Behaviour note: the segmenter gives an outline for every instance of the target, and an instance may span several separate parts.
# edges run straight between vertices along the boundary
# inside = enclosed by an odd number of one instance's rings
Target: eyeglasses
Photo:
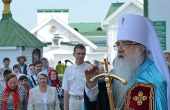
[[[139,45],[139,43],[123,43],[120,45],[121,44],[116,44],[113,46],[114,50],[118,50],[121,45],[122,49],[126,49],[133,45]]]

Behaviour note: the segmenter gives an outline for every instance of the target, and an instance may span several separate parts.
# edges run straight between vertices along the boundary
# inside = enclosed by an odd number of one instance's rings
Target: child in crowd
[[[26,75],[21,75],[19,78],[19,85],[22,85],[25,89],[27,93],[27,102],[29,99],[29,90],[32,88],[28,86],[28,79]]]
[[[9,70],[8,69],[4,70],[0,79],[0,91],[2,88],[6,88],[6,79],[7,75],[13,73]]]
[[[18,64],[15,64],[13,67],[13,73],[17,76],[17,80],[19,80],[19,77],[23,74],[19,73],[19,68]]]

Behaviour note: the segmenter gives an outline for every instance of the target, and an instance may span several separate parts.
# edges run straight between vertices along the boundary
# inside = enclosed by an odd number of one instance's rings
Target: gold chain
[[[115,110],[121,110],[122,106],[123,107],[125,101],[125,99],[119,108],[117,106]]]

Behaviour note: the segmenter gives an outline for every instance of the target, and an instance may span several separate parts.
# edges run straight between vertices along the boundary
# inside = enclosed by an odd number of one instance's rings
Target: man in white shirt
[[[74,64],[66,68],[64,75],[63,80],[62,88],[64,89],[64,110],[67,110],[68,104],[69,102],[69,110],[81,110],[82,106],[82,103],[84,95],[84,88],[86,79],[85,78],[84,70],[89,67],[89,63],[88,65],[85,61],[84,63],[84,58],[86,54],[86,50],[84,46],[80,44],[79,44],[74,47],[74,51],[73,56],[74,56],[76,61],[75,62]]]

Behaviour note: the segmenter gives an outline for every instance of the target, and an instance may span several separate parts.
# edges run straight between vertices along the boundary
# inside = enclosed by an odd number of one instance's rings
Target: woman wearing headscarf
[[[43,64],[42,69],[42,71],[44,71],[48,73],[48,72],[53,69],[50,67],[49,66],[49,62],[47,58],[43,57],[41,60],[42,64]]]
[[[9,74],[6,79],[6,88],[2,88],[0,91],[0,110],[27,110],[27,97],[26,92],[23,86],[19,86],[17,82],[17,78],[15,74]]]
[[[29,64],[27,67],[27,75],[30,76],[34,74],[35,72],[34,65],[33,64]]]
[[[52,71],[49,71],[48,75],[50,80],[52,84],[51,85],[52,87],[56,87],[56,89],[57,91],[60,104],[60,106],[61,110],[64,110],[64,92],[62,88],[62,83],[58,78],[58,73],[54,70],[50,70]]]
[[[34,88],[30,90],[29,95],[28,108],[26,109],[31,110],[60,110],[60,107],[58,97],[56,90],[56,88],[50,86],[51,84],[50,80],[46,72],[39,72],[37,77],[38,79],[38,83],[39,85]]]

